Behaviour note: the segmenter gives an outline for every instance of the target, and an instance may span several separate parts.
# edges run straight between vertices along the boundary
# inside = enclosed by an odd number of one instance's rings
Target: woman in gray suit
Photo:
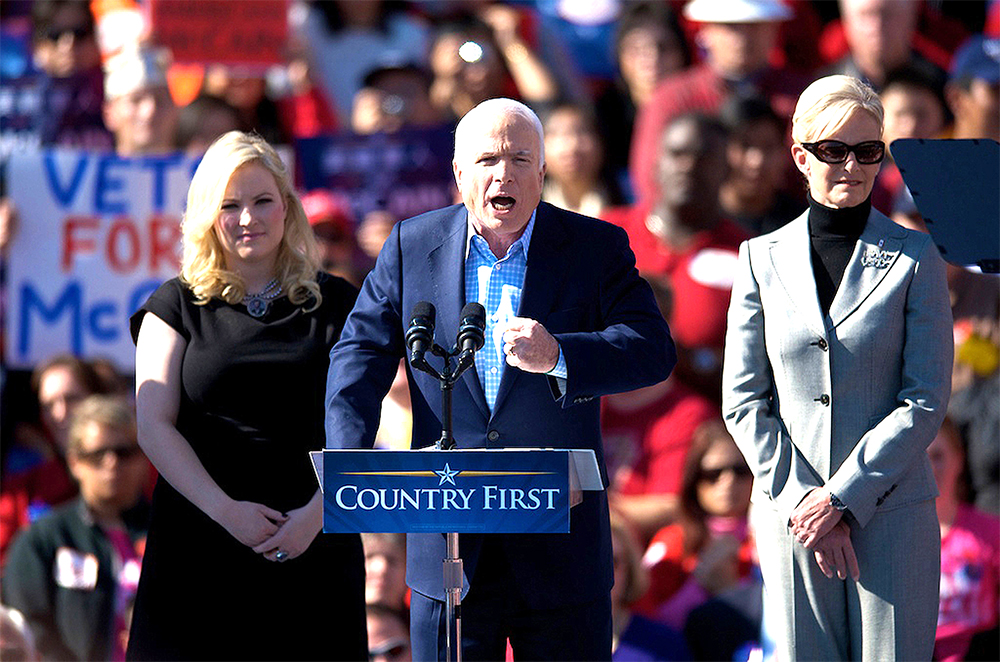
[[[744,242],[732,294],[724,358],[723,411],[729,429],[755,474],[753,520],[779,659],[931,659],[937,613],[940,545],[934,502],[937,488],[925,452],[943,419],[949,395],[953,347],[945,266],[929,236],[901,228],[870,206],[870,192],[886,147],[881,142],[883,111],[875,91],[855,78],[837,75],[816,80],[800,95],[793,118],[791,155],[809,187],[808,211],[778,231]]]

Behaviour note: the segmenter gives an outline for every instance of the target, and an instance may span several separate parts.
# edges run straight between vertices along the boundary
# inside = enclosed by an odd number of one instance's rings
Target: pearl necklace
[[[260,292],[255,294],[248,294],[243,297],[242,302],[246,307],[249,314],[255,318],[259,318],[263,316],[268,312],[270,305],[270,301],[281,294],[282,288],[278,280],[275,278],[268,282],[264,289]]]

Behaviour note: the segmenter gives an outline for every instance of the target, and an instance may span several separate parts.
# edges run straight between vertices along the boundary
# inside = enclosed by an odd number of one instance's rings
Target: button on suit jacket
[[[952,322],[943,261],[929,236],[900,227],[879,212],[872,210],[826,317],[820,311],[811,263],[807,212],[783,228],[742,244],[729,312],[723,374],[723,412],[729,428],[755,474],[754,502],[772,507],[786,521],[801,499],[814,487],[825,486],[842,500],[862,528],[876,512],[935,497],[938,493],[925,451],[946,415],[953,355]]]
[[[475,370],[467,370],[453,389],[453,432],[460,448],[543,447],[594,449],[607,486],[599,426],[599,395],[630,390],[666,379],[676,360],[672,340],[647,284],[638,275],[625,233],[615,226],[540,203],[530,246],[519,316],[536,319],[559,341],[569,372],[566,381],[506,366],[491,415]],[[331,448],[372,447],[377,426],[379,407],[405,351],[404,335],[410,312],[420,300],[437,306],[436,340],[442,347],[451,348],[465,301],[464,272],[468,216],[464,206],[457,205],[403,221],[390,234],[332,353],[327,386],[326,444]],[[594,599],[610,590],[613,578],[606,494],[590,492],[571,511],[571,534],[498,536],[520,592],[536,608],[552,608]],[[447,548],[442,534],[409,534],[407,580],[413,591],[444,601],[442,563]],[[408,369],[413,409],[413,448],[431,445],[441,434],[441,395],[439,383],[429,375]],[[483,536],[462,535],[459,549],[466,575],[464,592],[473,576]]]

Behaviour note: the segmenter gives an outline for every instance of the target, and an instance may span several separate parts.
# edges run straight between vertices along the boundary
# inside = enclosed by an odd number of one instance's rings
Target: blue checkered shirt
[[[524,232],[509,248],[505,256],[499,260],[492,252],[486,240],[476,233],[470,221],[465,266],[465,286],[466,302],[478,301],[484,307],[486,314],[486,345],[476,354],[475,365],[486,400],[492,413],[504,370],[508,368],[503,353],[503,334],[510,319],[516,316],[519,309],[527,265],[527,256],[535,221],[534,211]],[[566,378],[567,372],[565,360],[560,347],[557,366],[547,374],[557,377]]]

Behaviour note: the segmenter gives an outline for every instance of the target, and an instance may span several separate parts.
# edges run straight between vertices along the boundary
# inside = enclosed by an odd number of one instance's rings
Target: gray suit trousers
[[[787,662],[798,660],[931,660],[939,603],[940,559],[940,535],[934,500],[925,500],[886,511],[877,511],[863,530],[848,514],[852,542],[860,565],[860,581],[829,579],[820,571],[812,552],[796,541],[782,517],[768,507],[754,506],[752,514],[766,594],[767,619],[776,645],[776,660]]]

